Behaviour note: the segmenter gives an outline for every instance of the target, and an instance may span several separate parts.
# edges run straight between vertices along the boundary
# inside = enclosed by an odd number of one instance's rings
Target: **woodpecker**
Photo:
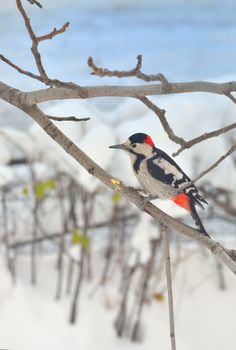
[[[206,200],[200,195],[196,187],[192,185],[184,189],[182,193],[176,195],[175,190],[187,183],[191,181],[190,179],[170,156],[160,149],[156,148],[150,136],[143,133],[136,133],[128,138],[128,140],[122,144],[110,146],[110,148],[121,149],[127,152],[130,157],[133,170],[146,195],[148,195],[145,200],[147,201],[157,198],[166,199],[170,199],[190,213],[199,231],[206,236],[210,237],[206,231],[199,217],[195,207],[197,205],[203,208],[202,203],[207,204]]]

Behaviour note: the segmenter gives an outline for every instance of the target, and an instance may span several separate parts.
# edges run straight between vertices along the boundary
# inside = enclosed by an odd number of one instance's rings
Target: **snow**
[[[0,300],[0,324],[1,328],[0,337],[1,348],[16,348],[20,350],[43,349],[82,349],[93,350],[95,344],[104,349],[146,349],[155,350],[157,345],[162,349],[169,349],[167,298],[165,290],[163,303],[153,300],[145,308],[142,325],[144,338],[140,344],[133,344],[126,338],[117,338],[113,327],[113,323],[118,309],[119,299],[114,283],[107,287],[102,288],[91,298],[90,293],[93,287],[90,282],[84,285],[79,307],[79,322],[72,326],[68,324],[70,301],[69,297],[63,294],[62,300],[55,302],[52,298],[52,287],[55,282],[55,258],[49,257],[41,260],[40,276],[37,289],[28,285],[28,268],[29,262],[27,257],[20,257],[19,262],[17,286],[12,285],[2,260],[0,266],[1,271]],[[213,272],[210,259],[197,252],[188,256],[187,261],[178,266],[178,272],[174,280],[176,320],[177,346],[184,350],[196,349],[234,350],[236,345],[234,319],[236,308],[235,296],[236,288],[236,281],[231,277],[231,272],[224,270],[227,288],[224,292],[218,289],[216,277]]]
[[[136,258],[138,256],[138,261],[142,264],[146,264],[150,257],[151,251],[151,241],[160,237],[160,233],[159,233],[156,225],[150,217],[146,213],[140,214],[139,222],[132,234],[131,245],[131,252],[130,257],[129,266],[133,267],[137,263]]]

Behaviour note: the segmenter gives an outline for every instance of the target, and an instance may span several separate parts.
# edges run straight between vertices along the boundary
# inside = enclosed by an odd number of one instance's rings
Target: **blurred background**
[[[21,349],[73,349],[91,350],[98,345],[104,349],[169,349],[168,308],[161,235],[157,224],[90,176],[23,113],[0,100],[0,240],[1,279],[0,288],[0,348]],[[204,80],[219,82],[235,80],[236,44],[236,2],[232,0],[219,1],[215,0],[41,0],[43,10],[22,0],[36,34],[42,35],[70,20],[70,26],[65,33],[40,44],[40,51],[49,77],[85,85],[123,84],[144,84],[136,79],[101,78],[90,75],[87,59],[91,55],[97,65],[111,69],[129,70],[135,66],[138,53],[143,55],[143,72],[152,74],[161,72],[171,81],[185,81]],[[198,244],[171,231],[170,237],[176,322],[177,346],[183,350],[223,350],[235,350],[236,283],[232,273]],[[90,117],[90,121],[81,123],[57,122],[57,126],[101,166],[130,185],[136,184],[127,155],[111,150],[107,146],[126,140],[134,132],[144,132],[151,135],[157,146],[171,155],[179,147],[168,139],[155,115],[139,101],[126,98],[99,98],[87,100],[56,101],[40,104],[47,115]],[[187,140],[235,122],[235,104],[224,96],[196,93],[153,97],[152,101],[166,110],[166,117],[177,135]],[[236,248],[236,175],[236,156],[232,155],[216,169],[200,181],[198,187],[210,205],[199,213],[210,235],[230,248]],[[30,49],[31,43],[14,0],[1,3],[0,17],[1,53],[22,68],[37,73]],[[236,140],[235,130],[216,138],[210,139],[183,152],[175,159],[190,177],[195,176],[218,159]],[[42,84],[18,73],[4,63],[0,62],[1,81],[26,91],[45,88]],[[154,203],[163,210],[188,224],[193,225],[190,217],[170,201],[158,201]]]

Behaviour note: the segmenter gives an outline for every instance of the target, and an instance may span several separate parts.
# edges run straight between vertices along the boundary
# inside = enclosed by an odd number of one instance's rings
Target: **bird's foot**
[[[149,201],[154,200],[160,198],[159,196],[148,195],[143,188],[140,187],[138,188],[128,186],[129,190],[130,190],[143,196],[143,198],[139,206],[140,209],[143,210],[144,210],[146,205]],[[147,196],[144,196],[145,195]]]
[[[147,195],[149,196],[143,197],[143,199],[139,207],[140,207],[141,210],[144,210],[146,205],[148,202],[159,198],[159,196]]]
[[[137,187],[128,186],[128,189],[136,193],[141,194],[141,195],[146,194],[145,190],[143,188],[139,187],[135,188]]]

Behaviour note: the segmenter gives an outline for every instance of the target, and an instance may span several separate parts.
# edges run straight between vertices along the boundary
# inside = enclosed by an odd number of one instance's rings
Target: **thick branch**
[[[195,82],[175,83],[169,83],[170,87],[169,92],[163,92],[160,84],[139,85],[127,86],[112,85],[98,86],[90,86],[82,87],[76,84],[68,86],[50,88],[22,93],[22,100],[28,104],[37,104],[52,100],[69,99],[77,98],[78,99],[100,97],[130,97],[137,98],[137,96],[148,96],[168,94],[188,93],[197,92],[204,92],[224,95],[224,89],[229,88],[236,92],[236,82],[216,83],[201,81],[193,81]]]

